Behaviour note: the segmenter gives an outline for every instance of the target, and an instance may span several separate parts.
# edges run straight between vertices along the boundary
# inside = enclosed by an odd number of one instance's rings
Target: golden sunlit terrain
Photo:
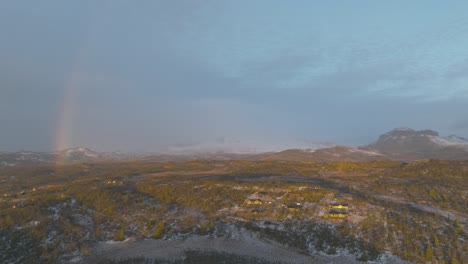
[[[392,161],[350,162],[330,162],[240,161],[195,161],[158,163],[130,161],[27,167],[0,167],[0,233],[0,259],[2,263],[67,262],[75,261],[109,263],[116,263],[111,249],[102,249],[104,245],[148,241],[188,241],[192,238],[214,239],[232,236],[232,228],[255,235],[255,239],[272,243],[300,255],[312,256],[318,252],[327,256],[335,256],[346,252],[358,261],[377,260],[387,253],[412,262],[455,263],[466,263],[468,248],[466,241],[468,170],[468,161],[418,161],[407,163]],[[244,259],[233,253],[214,252],[202,254],[187,249],[185,262],[175,259],[173,263],[195,263],[188,260],[204,259],[208,263],[217,263],[221,259],[232,259],[231,263],[271,263],[261,259]],[[130,250],[120,260],[134,261],[125,263],[145,263],[145,252],[134,256]],[[156,257],[152,261],[159,263]]]

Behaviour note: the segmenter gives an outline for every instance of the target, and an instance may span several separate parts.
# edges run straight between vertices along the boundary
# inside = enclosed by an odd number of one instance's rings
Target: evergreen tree
[[[160,222],[157,227],[156,227],[154,232],[152,236],[152,238],[156,239],[160,239],[162,236],[164,232],[165,226],[164,222]]]
[[[121,241],[125,240],[125,235],[123,227],[121,230],[117,232],[114,238],[115,241]]]
[[[427,261],[431,261],[433,257],[433,250],[431,246],[429,244],[426,249],[425,257]]]

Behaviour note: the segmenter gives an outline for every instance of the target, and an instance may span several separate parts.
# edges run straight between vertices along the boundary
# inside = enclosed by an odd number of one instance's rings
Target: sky
[[[51,150],[82,146],[103,151],[136,151],[157,152],[186,147],[232,142],[260,150],[310,146],[325,142],[349,145],[369,144],[380,135],[396,127],[437,130],[443,135],[468,136],[468,1],[372,1],[312,1],[252,0],[92,1],[2,1],[0,7],[0,151],[35,150]]]

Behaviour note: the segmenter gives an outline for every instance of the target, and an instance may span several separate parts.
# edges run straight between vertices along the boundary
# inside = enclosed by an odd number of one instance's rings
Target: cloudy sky
[[[354,1],[213,0],[137,1],[45,1],[3,1],[0,6],[0,150],[13,151],[21,149],[44,150],[76,146],[85,146],[99,150],[161,151],[173,146],[186,146],[223,139],[262,146],[303,146],[315,141],[354,145],[370,143],[380,134],[396,127],[438,130],[442,135],[456,134],[468,138],[468,1]]]

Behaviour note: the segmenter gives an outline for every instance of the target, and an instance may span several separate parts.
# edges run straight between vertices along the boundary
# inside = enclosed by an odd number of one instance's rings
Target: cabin
[[[248,199],[244,202],[248,205],[261,205],[263,204],[262,200],[258,199]]]
[[[294,210],[298,210],[302,208],[302,204],[300,203],[294,203],[286,205],[286,208]]]
[[[329,204],[332,209],[341,209],[348,210],[349,208],[349,207],[348,203],[344,202],[333,202]]]
[[[340,218],[342,219],[347,217],[348,215],[348,211],[346,210],[333,209],[329,211],[329,213],[324,215],[325,218]]]
[[[347,214],[350,213],[346,210],[335,209],[331,209],[329,212],[329,213],[334,214]]]
[[[113,180],[109,180],[108,179],[107,184],[117,185],[121,185],[124,183],[121,181]]]
[[[400,164],[400,168],[402,168],[410,164],[408,163],[410,162],[401,162]]]
[[[328,218],[338,218],[342,219],[347,217],[347,214],[329,214],[331,213],[327,214],[323,217]]]

